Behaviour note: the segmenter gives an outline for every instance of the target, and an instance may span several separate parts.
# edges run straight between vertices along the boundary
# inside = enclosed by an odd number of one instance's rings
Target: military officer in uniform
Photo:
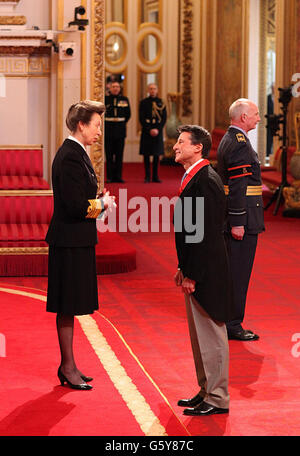
[[[126,133],[126,126],[131,114],[129,99],[121,94],[121,88],[119,82],[113,81],[110,85],[110,94],[105,97],[106,112],[105,115],[105,148],[107,177],[107,182],[124,182],[122,178],[122,173],[123,155]]]
[[[258,234],[264,231],[264,221],[260,165],[257,154],[252,147],[247,134],[250,130],[255,129],[260,119],[258,108],[255,103],[247,99],[238,99],[230,106],[229,113],[231,123],[218,148],[218,172],[222,179],[227,197],[227,216],[226,237],[231,269],[235,311],[237,316],[234,320],[227,323],[228,339],[247,341],[256,340],[260,337],[249,330],[243,329],[242,324],[244,317],[247,293],[257,245]]]
[[[163,135],[163,130],[167,117],[166,107],[162,99],[158,97],[158,88],[156,84],[149,84],[148,87],[149,96],[141,101],[139,107],[139,119],[142,126],[142,130],[140,142],[140,154],[144,156],[145,178],[145,182],[150,182],[150,156],[153,156],[152,171],[152,182],[161,182],[158,176],[158,172],[159,156],[164,154]]]

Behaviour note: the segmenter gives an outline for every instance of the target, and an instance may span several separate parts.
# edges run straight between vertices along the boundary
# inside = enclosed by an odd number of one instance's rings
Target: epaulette
[[[241,142],[245,142],[246,144],[246,139],[243,133],[237,133],[236,136],[238,142],[240,143]]]

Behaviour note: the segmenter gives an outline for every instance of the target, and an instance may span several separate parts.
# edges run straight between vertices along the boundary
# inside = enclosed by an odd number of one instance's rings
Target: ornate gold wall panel
[[[247,65],[248,67],[247,54],[248,17],[247,13],[248,5],[248,0],[217,0],[217,12],[216,55],[215,108],[215,126],[223,128],[227,127],[229,122],[228,113],[228,109],[232,102],[238,98],[247,96]]]
[[[182,32],[181,47],[182,59],[181,63],[182,67],[181,73],[182,111],[182,116],[187,117],[191,115],[193,108],[192,87],[193,77],[192,79],[193,71],[193,58],[194,60],[193,51],[193,0],[183,0],[181,5],[182,27]]]
[[[266,130],[265,126],[266,122],[263,116],[267,111],[267,48],[268,22],[268,8],[269,4],[268,0],[261,0],[260,5],[260,52],[259,59],[260,63],[259,70],[259,85],[258,102],[262,121],[257,126],[258,137],[257,146],[257,152],[259,156],[260,161],[264,164],[265,160],[266,150]]]
[[[56,66],[56,81],[57,85],[56,90],[56,110],[57,114],[56,137],[56,150],[59,148],[63,140],[63,88],[64,66],[64,62],[58,59]],[[63,30],[64,24],[64,0],[60,0],[57,4],[57,24],[58,30]],[[63,41],[63,34],[59,33],[57,37],[57,43]]]
[[[284,4],[285,8],[285,25],[284,48],[284,52],[283,57],[284,61],[283,76],[283,83],[285,88],[293,84],[292,79],[293,74],[300,73],[300,0],[289,0]],[[294,120],[296,112],[300,112],[300,96],[294,97],[289,105],[288,124],[288,133],[290,145],[295,145],[296,143],[295,127]]]
[[[138,28],[146,27],[150,24],[155,27],[162,29],[163,20],[162,15],[163,4],[163,0],[138,0]],[[151,21],[149,18],[152,12],[157,12],[156,18],[156,22]]]
[[[104,56],[104,38],[105,16],[105,0],[92,0],[91,5],[91,83],[91,93],[92,99],[104,102],[105,88],[105,82],[104,73],[105,69]],[[99,185],[102,189],[104,185],[104,169],[103,146],[103,140],[91,148],[91,157]]]

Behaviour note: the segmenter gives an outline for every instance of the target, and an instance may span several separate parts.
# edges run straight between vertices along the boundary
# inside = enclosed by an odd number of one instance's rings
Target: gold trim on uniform
[[[110,122],[124,122],[126,120],[125,117],[106,117],[105,119],[106,123],[107,121]]]
[[[93,219],[97,218],[100,213],[101,213],[102,209],[101,201],[99,199],[95,199],[93,200],[88,200],[90,204],[90,205],[87,210],[87,213],[86,218],[93,218]]]
[[[262,186],[247,186],[246,196],[261,196],[262,194]],[[224,185],[225,196],[229,194],[229,187],[228,185]]]

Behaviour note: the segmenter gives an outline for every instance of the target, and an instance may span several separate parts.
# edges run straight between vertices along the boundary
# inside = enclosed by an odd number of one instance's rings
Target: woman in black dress
[[[85,147],[91,145],[97,141],[101,135],[101,117],[106,108],[103,103],[86,100],[71,106],[66,119],[66,123],[71,133],[59,149],[54,159],[52,167],[52,178],[54,201],[54,210],[46,238],[49,245],[48,276],[47,311],[57,313],[57,330],[61,356],[61,363],[58,370],[58,376],[62,386],[65,382],[74,389],[87,390],[93,387],[86,382],[93,380],[81,373],[75,363],[73,349],[74,315],[92,314],[98,307],[98,297],[95,252],[95,246],[97,239],[96,219],[100,212],[107,208],[107,198],[114,198],[107,195],[104,203],[103,198],[97,198],[98,185],[93,167]]]

